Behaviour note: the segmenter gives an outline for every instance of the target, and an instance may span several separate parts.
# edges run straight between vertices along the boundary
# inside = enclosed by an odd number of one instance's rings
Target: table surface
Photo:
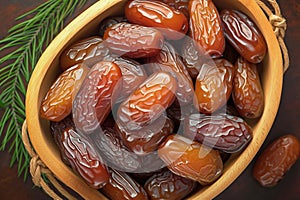
[[[300,84],[300,58],[299,54],[300,50],[300,4],[298,0],[286,0],[279,2],[284,16],[287,20],[288,24],[288,28],[285,39],[288,48],[291,61],[289,70],[284,74],[284,80],[282,97],[280,107],[274,124],[262,148],[263,149],[272,141],[282,135],[287,134],[295,134],[300,140],[300,91],[298,87]],[[251,199],[261,200],[270,199],[274,200],[279,199],[287,199],[285,200],[299,199],[300,191],[299,183],[300,177],[300,160],[288,172],[283,180],[275,188],[262,188],[254,179],[251,173],[256,157],[235,182],[215,199],[234,199],[238,197],[245,199]],[[24,182],[22,178],[17,176],[17,166],[9,167],[11,155],[7,150],[0,153],[0,195],[1,199],[50,199],[42,190],[34,186],[30,178]],[[46,0],[17,0],[5,1],[1,0],[0,5],[1,21],[0,38],[6,37],[8,29],[18,22],[13,20],[23,13],[32,9]],[[92,4],[96,0],[88,0],[84,7],[76,11],[75,15],[68,18],[68,22],[85,9]],[[0,58],[4,55],[0,53]],[[0,110],[1,115],[4,112]]]

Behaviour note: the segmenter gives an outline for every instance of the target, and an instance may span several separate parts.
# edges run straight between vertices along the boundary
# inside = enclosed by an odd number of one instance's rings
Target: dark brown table
[[[263,149],[266,145],[279,136],[289,133],[296,135],[300,140],[300,54],[300,4],[298,0],[287,0],[279,2],[283,13],[288,22],[288,29],[286,33],[286,42],[288,47],[291,60],[290,68],[286,73],[284,77],[284,83],[281,103],[276,120],[262,148]],[[286,175],[284,179],[274,188],[263,188],[254,180],[251,173],[255,159],[234,183],[215,199],[249,199],[264,200],[266,199],[279,200],[283,199],[288,200],[295,200],[300,198],[300,161],[298,161]],[[42,190],[34,186],[29,177],[25,183],[21,177],[17,177],[17,166],[9,167],[11,155],[8,151],[0,152],[0,199],[50,199]],[[4,38],[9,28],[17,23],[13,20],[18,16],[44,2],[46,0],[15,0],[7,1],[1,0],[0,5],[1,21],[0,38]],[[77,15],[94,2],[94,0],[87,0],[86,5],[75,13],[76,14],[68,19],[69,22],[73,17]]]

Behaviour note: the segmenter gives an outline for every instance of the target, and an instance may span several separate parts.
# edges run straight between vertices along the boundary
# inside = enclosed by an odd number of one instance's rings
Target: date
[[[150,124],[161,116],[161,115],[173,102],[175,97],[175,93],[177,89],[177,84],[175,79],[170,75],[164,72],[158,72],[153,74],[144,82],[140,85],[138,89],[133,92],[126,100],[122,102],[118,109],[117,113],[116,122],[119,127],[123,127],[129,131],[139,130],[144,127]]]
[[[160,31],[159,31],[154,28],[141,26],[136,24],[131,24],[123,22],[123,23],[114,24],[106,30],[104,35],[105,45],[115,54],[131,58],[140,58],[149,57],[157,55],[160,51],[162,47],[164,42],[164,38]]]
[[[142,65],[141,65],[137,62],[133,60],[118,57],[113,60],[114,63],[118,65],[121,70],[123,80],[122,89],[116,102],[120,102],[124,100],[126,98],[139,87],[139,85],[143,83],[146,79],[147,78],[147,74]]]
[[[72,102],[76,95],[81,85],[89,70],[88,67],[83,64],[78,64],[61,73],[47,93],[42,102],[40,112],[42,117],[51,121],[56,121],[56,122],[60,121],[66,117],[71,113],[72,109]]]
[[[225,38],[223,33],[222,26],[219,14],[217,9],[214,4],[212,0],[190,0],[189,4],[190,26],[190,36],[202,47],[205,52],[213,58],[221,57],[225,49]]]
[[[232,97],[236,108],[240,115],[241,116],[247,118],[258,118],[262,114],[264,107],[264,95],[260,80],[260,77],[257,68],[256,64],[251,63],[244,59],[245,58],[240,57],[237,61],[235,65],[236,65],[236,71],[233,83],[233,88]]]
[[[202,66],[197,77],[195,87],[195,92],[194,105],[201,113],[210,114],[214,112],[226,104],[231,94],[233,86],[233,80],[234,76],[235,68],[230,62],[226,60],[221,58],[222,59],[217,59],[212,62],[207,63]]]
[[[106,18],[100,23],[99,28],[99,34],[102,38],[103,37],[106,30],[108,28],[115,24],[123,22],[128,22],[128,20],[123,16],[116,16],[114,17],[110,17]]]
[[[62,134],[61,141],[63,150],[73,170],[74,170],[92,187],[97,189],[102,187],[109,182],[109,175],[106,167],[103,163],[102,159],[96,152],[93,147],[88,140],[82,137],[72,128],[67,128]]]
[[[179,135],[170,135],[160,147],[158,150],[158,153],[160,157],[166,164],[169,169],[174,173],[178,175],[192,180],[197,181],[204,185],[211,183],[217,179],[221,174],[223,170],[223,163],[219,152],[197,142],[191,140]]]
[[[116,126],[116,129],[122,139],[124,143],[130,150],[139,155],[145,155],[156,150],[160,144],[164,141],[165,138],[173,132],[174,127],[173,122],[168,118],[163,115],[160,117],[155,121],[147,126],[146,126],[139,130],[135,131],[129,131],[127,130],[121,126]]]
[[[225,36],[230,44],[235,48],[238,53],[248,61],[252,63],[260,63],[263,59],[266,53],[267,49],[266,43],[262,34],[256,26],[251,20],[251,19],[244,14],[236,10],[226,10],[226,9],[221,12],[221,18],[224,28]]]
[[[254,166],[253,171],[253,176],[262,186],[267,187],[273,187],[277,185],[279,181],[283,179],[285,175],[298,159],[300,154],[300,142],[294,135],[288,134],[289,135],[284,135],[278,138],[273,142],[267,146],[267,147],[259,156]]]
[[[191,104],[193,100],[194,94],[194,89],[192,80],[188,72],[185,67],[183,62],[179,55],[171,44],[167,42],[165,42],[163,47],[161,51],[157,56],[146,59],[150,66],[147,66],[147,71],[150,73],[161,71],[170,73],[176,80],[178,84],[178,88],[176,94],[176,98],[178,101],[180,105],[184,105]]]
[[[102,37],[94,36],[79,41],[66,48],[62,53],[60,57],[60,67],[64,70],[68,69],[76,64],[83,63],[87,65],[89,67],[91,67],[98,62],[102,60],[107,56],[109,56],[109,49],[104,45]]]
[[[185,136],[191,139],[201,143],[209,147],[222,151],[226,153],[234,153],[242,151],[247,145],[251,141],[253,133],[251,128],[243,119],[238,117],[226,114],[207,116],[209,115],[193,114],[188,117],[185,122],[184,133]]]
[[[189,17],[188,7],[189,5],[189,0],[159,0],[161,1],[176,9],[177,10],[181,11],[188,19]]]
[[[73,102],[73,119],[76,126],[79,130],[85,134],[89,134],[96,130],[99,126],[106,118],[110,112],[112,103],[118,97],[114,97],[119,93],[118,91],[122,84],[122,76],[120,68],[116,64],[112,62],[106,61],[101,61],[92,67],[81,87]]]
[[[114,127],[103,127],[102,125],[102,131],[97,133],[98,134],[92,134],[91,137],[95,144],[95,145],[98,149],[98,151],[104,160],[106,161],[107,165],[112,167],[115,169],[126,172],[133,172],[140,168],[141,168],[141,161],[140,157],[129,150],[124,144],[118,133],[116,131]]]
[[[196,182],[186,178],[177,175],[168,170],[164,170],[163,172],[157,173],[150,177],[146,182],[144,186],[145,189],[151,200],[156,200],[166,199],[171,200],[176,200],[185,198],[191,191],[195,188]]]
[[[159,1],[136,0],[132,0],[127,3],[125,7],[125,15],[129,22],[140,25],[145,26],[158,28],[164,35],[167,39],[176,40],[180,39],[187,33],[188,29],[188,21],[186,17],[183,13],[164,3]]]
[[[126,200],[148,200],[148,198],[147,194],[143,188],[142,186],[141,186],[128,175],[126,173],[122,172],[109,168],[109,171],[110,177],[109,181],[101,190],[105,195],[111,199]]]

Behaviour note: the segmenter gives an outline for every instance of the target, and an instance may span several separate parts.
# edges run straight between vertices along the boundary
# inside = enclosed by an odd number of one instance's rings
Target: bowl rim
[[[71,30],[82,29],[88,23],[113,6],[124,0],[103,0],[95,3],[77,17],[65,27],[49,45],[40,58],[33,72],[28,86],[26,98],[26,114],[28,129],[28,133],[33,147],[40,158],[53,174],[67,186],[86,199],[101,199],[105,198],[100,192],[90,187],[80,178],[76,174],[71,172],[69,168],[60,160],[53,155],[50,148],[44,145],[46,143],[46,139],[40,131],[42,126],[39,114],[40,105],[39,98],[40,88],[46,74],[53,61],[59,52],[58,49],[64,48],[67,43],[75,36],[76,32]],[[196,199],[199,194],[202,199],[212,199],[218,195],[228,187],[244,170],[249,164],[260,148],[268,134],[275,119],[279,106],[281,97],[283,77],[283,63],[281,55],[281,51],[275,34],[266,16],[255,1],[243,0],[235,0],[235,2],[240,4],[251,13],[254,13],[254,19],[260,22],[259,27],[265,38],[270,51],[267,54],[272,53],[268,62],[272,69],[265,69],[268,71],[272,70],[273,72],[264,77],[265,82],[272,85],[276,85],[276,87],[270,87],[268,91],[265,91],[265,98],[272,99],[272,101],[265,102],[265,108],[262,116],[258,123],[254,128],[254,134],[260,129],[260,137],[255,136],[247,148],[236,158],[234,158],[230,164],[231,170],[226,171],[219,179],[208,187],[205,187],[187,199]],[[216,0],[217,2],[223,0]]]

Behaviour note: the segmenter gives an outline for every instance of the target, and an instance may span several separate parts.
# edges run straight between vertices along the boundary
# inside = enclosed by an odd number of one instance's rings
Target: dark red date
[[[173,132],[174,127],[173,122],[169,118],[162,115],[162,116],[152,123],[147,126],[146,126],[139,130],[135,131],[129,131],[121,126],[116,126],[116,128],[120,136],[124,142],[125,144],[130,150],[139,155],[144,155],[151,152],[155,151],[159,145],[163,142],[165,138]]]
[[[97,153],[94,148],[87,139],[82,137],[72,128],[67,128],[63,133],[61,139],[62,147],[65,155],[74,170],[79,173],[80,176],[92,187],[97,189],[102,187],[107,184],[109,179],[109,175],[106,167],[103,163],[102,159]]]
[[[298,160],[300,153],[300,142],[294,135],[289,134],[280,137],[270,144],[267,147],[261,154],[258,158],[254,166],[253,171],[253,175],[260,184],[265,187],[272,187],[278,184],[279,181],[284,178],[284,176],[288,171],[294,164]]]
[[[264,107],[264,93],[261,85],[260,78],[257,68],[256,64],[251,63],[244,59],[245,58],[240,57],[237,61],[235,65],[236,65],[236,70],[234,79],[233,84],[233,88],[232,97],[236,108],[240,115],[240,116],[248,118],[258,118],[262,114]]]
[[[221,13],[221,19],[223,23],[225,36],[231,45],[236,49],[238,53],[251,63],[257,63],[261,62],[265,55],[267,47],[264,38],[262,34],[252,21],[244,14],[238,11],[234,10],[223,10]]]
[[[161,51],[157,56],[147,59],[147,63],[148,62],[150,66],[147,66],[147,71],[150,73],[159,72],[157,71],[162,71],[170,73],[177,81],[178,85],[178,88],[176,94],[176,99],[178,100],[180,105],[182,105],[191,104],[193,100],[194,94],[193,82],[180,57],[174,48],[170,43],[165,42],[163,47]]]
[[[185,15],[179,11],[162,2],[158,1],[136,0],[132,0],[127,3],[125,7],[125,15],[128,20],[132,23],[141,25],[146,26],[158,28],[164,35],[167,39],[171,39],[176,40],[181,38],[187,33],[188,29],[188,21]]]
[[[109,181],[101,190],[105,195],[111,199],[126,200],[148,200],[148,198],[147,194],[143,188],[142,186],[141,186],[128,175],[126,173],[118,171],[113,169],[109,169],[110,178]]]
[[[99,33],[101,37],[103,37],[106,30],[108,28],[115,24],[123,22],[127,22],[128,20],[123,16],[117,16],[115,17],[109,17],[105,19],[100,23],[99,27],[100,27],[99,29]]]
[[[235,153],[243,150],[246,146],[252,139],[252,130],[248,124],[241,118],[225,114],[219,115],[214,115],[210,116],[198,114],[192,114],[186,119],[185,124],[184,132],[185,136],[189,138],[199,142],[209,147],[228,153]]]
[[[186,178],[177,175],[168,170],[165,170],[165,171],[158,173],[155,174],[148,179],[144,186],[145,189],[151,200],[159,200],[163,199],[174,200],[182,199],[188,195],[194,188],[196,184],[196,182]]]
[[[75,124],[77,128],[85,134],[89,134],[96,130],[99,126],[107,117],[111,110],[111,105],[115,98],[114,95],[118,94],[118,91],[122,84],[122,76],[120,68],[112,62],[102,61],[93,66],[86,78],[82,84],[82,86],[78,93],[73,102],[73,119]]]
[[[60,67],[64,70],[65,70],[79,63],[83,63],[90,67],[91,67],[95,64],[100,61],[105,57],[109,55],[109,49],[104,45],[103,44],[103,39],[97,36],[93,36],[95,37],[90,37],[77,42],[64,50],[60,57]]]
[[[163,45],[164,41],[164,37],[159,31],[155,29],[150,27],[146,27],[135,24],[131,24],[123,22],[113,25],[106,30],[104,36],[105,41],[105,45],[113,52],[119,55],[131,58],[138,58],[149,57],[157,55],[160,51]]]
[[[189,0],[159,0],[161,1],[176,9],[177,10],[181,11],[187,18],[189,18],[189,14],[188,10]]]
[[[177,86],[176,80],[170,75],[164,72],[158,72],[153,74],[144,82],[140,85],[138,89],[131,94],[118,108],[116,122],[119,127],[123,127],[129,131],[139,130],[145,126],[147,126],[160,117],[163,112],[173,103]]]

